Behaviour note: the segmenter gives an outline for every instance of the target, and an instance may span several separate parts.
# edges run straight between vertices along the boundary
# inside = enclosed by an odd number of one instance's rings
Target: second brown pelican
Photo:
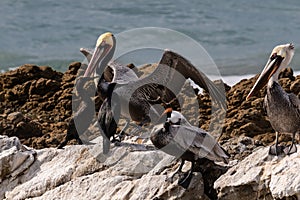
[[[220,146],[214,137],[204,130],[200,128],[191,125],[187,120],[180,112],[174,111],[170,108],[167,108],[164,113],[167,117],[166,122],[163,124],[156,125],[153,129],[151,133],[150,138],[155,147],[171,155],[181,158],[181,163],[179,167],[172,177],[177,173],[180,172],[185,162],[186,161],[190,161],[192,164],[191,168],[187,175],[181,180],[179,180],[179,185],[183,186],[184,188],[188,187],[192,177],[195,163],[202,158],[206,158],[212,161],[222,161],[228,163],[229,154]]]
[[[276,138],[275,145],[270,147],[269,153],[273,155],[278,155],[282,150],[282,148],[278,146],[278,133],[292,133],[292,143],[290,147],[283,150],[286,154],[290,154],[297,151],[296,145],[294,143],[296,133],[300,133],[300,100],[295,94],[291,93],[286,93],[280,85],[279,86],[278,79],[279,73],[283,68],[287,67],[291,60],[294,54],[294,44],[285,44],[283,45],[279,45],[274,48],[266,65],[259,77],[254,86],[246,98],[248,99],[265,85],[267,84],[267,93],[264,100],[264,105],[266,109],[269,120],[273,128],[276,132]]]

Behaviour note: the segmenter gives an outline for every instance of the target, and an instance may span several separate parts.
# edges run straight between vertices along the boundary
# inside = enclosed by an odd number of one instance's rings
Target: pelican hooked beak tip
[[[253,95],[249,93],[246,97],[246,101],[248,101],[252,96]]]

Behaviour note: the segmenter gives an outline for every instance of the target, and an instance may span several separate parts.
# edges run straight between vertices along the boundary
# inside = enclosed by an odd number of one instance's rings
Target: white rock
[[[22,173],[18,173],[11,177],[14,171],[7,172],[8,176],[4,176],[1,185],[0,199],[4,198],[8,200],[23,199],[128,199],[152,199],[156,197],[164,199],[174,199],[183,198],[188,199],[197,196],[197,199],[207,199],[203,192],[202,175],[196,172],[188,190],[186,190],[177,184],[177,179],[172,183],[165,180],[171,175],[178,165],[175,165],[177,161],[171,156],[156,150],[148,150],[137,144],[130,144],[122,146],[112,146],[111,150],[108,155],[104,155],[96,150],[101,151],[99,145],[81,145],[67,146],[64,150],[51,148],[36,150],[36,155],[33,163]],[[17,139],[14,143],[12,138],[10,148],[9,148],[1,142],[0,143],[7,150],[24,148]],[[4,150],[0,155],[4,156]]]
[[[265,147],[258,149],[242,161],[230,169],[215,182],[214,186],[218,191],[218,197],[221,199],[262,199],[267,198],[275,199],[296,196],[300,199],[300,175],[299,171],[300,167],[300,151],[288,156],[272,156],[268,154],[269,147]],[[299,145],[297,149],[300,149]]]
[[[0,190],[0,198],[3,198],[5,192],[15,187],[18,183],[18,176],[22,175],[34,163],[35,159],[36,152],[33,150],[26,147],[21,144],[18,138],[14,137],[9,138],[5,136],[0,135],[0,181],[1,185]]]

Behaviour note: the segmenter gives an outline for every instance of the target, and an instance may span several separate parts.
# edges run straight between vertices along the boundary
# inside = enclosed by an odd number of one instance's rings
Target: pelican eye
[[[107,45],[106,44],[106,41],[103,40],[100,45],[103,46]]]
[[[289,49],[294,49],[294,45],[291,43],[290,42]]]
[[[270,58],[272,60],[273,60],[277,57],[277,53],[273,53]]]

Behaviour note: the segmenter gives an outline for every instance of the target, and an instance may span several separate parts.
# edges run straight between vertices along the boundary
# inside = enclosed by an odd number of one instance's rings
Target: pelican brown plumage
[[[272,126],[276,133],[275,145],[270,147],[269,153],[274,155],[278,155],[282,150],[278,145],[278,133],[292,133],[292,143],[290,147],[283,150],[286,154],[290,154],[297,151],[296,145],[294,143],[296,133],[300,133],[300,100],[295,94],[291,93],[286,93],[280,85],[279,86],[278,79],[279,73],[282,69],[287,67],[291,60],[294,54],[294,46],[291,42],[290,44],[279,45],[274,48],[265,67],[247,97],[248,99],[265,85],[267,84],[267,93],[264,100],[264,106],[266,109],[269,120]]]
[[[180,112],[174,111],[170,108],[167,108],[163,114],[167,114],[166,122],[163,124],[156,125],[152,130],[150,138],[155,147],[171,155],[181,158],[181,163],[179,167],[172,177],[179,171],[180,173],[185,161],[190,161],[192,164],[191,168],[187,176],[180,180],[179,184],[185,188],[188,187],[191,180],[194,168],[195,162],[203,158],[206,158],[212,161],[220,161],[228,163],[229,154],[220,146],[214,137],[204,130],[200,128],[191,125],[187,120]]]

